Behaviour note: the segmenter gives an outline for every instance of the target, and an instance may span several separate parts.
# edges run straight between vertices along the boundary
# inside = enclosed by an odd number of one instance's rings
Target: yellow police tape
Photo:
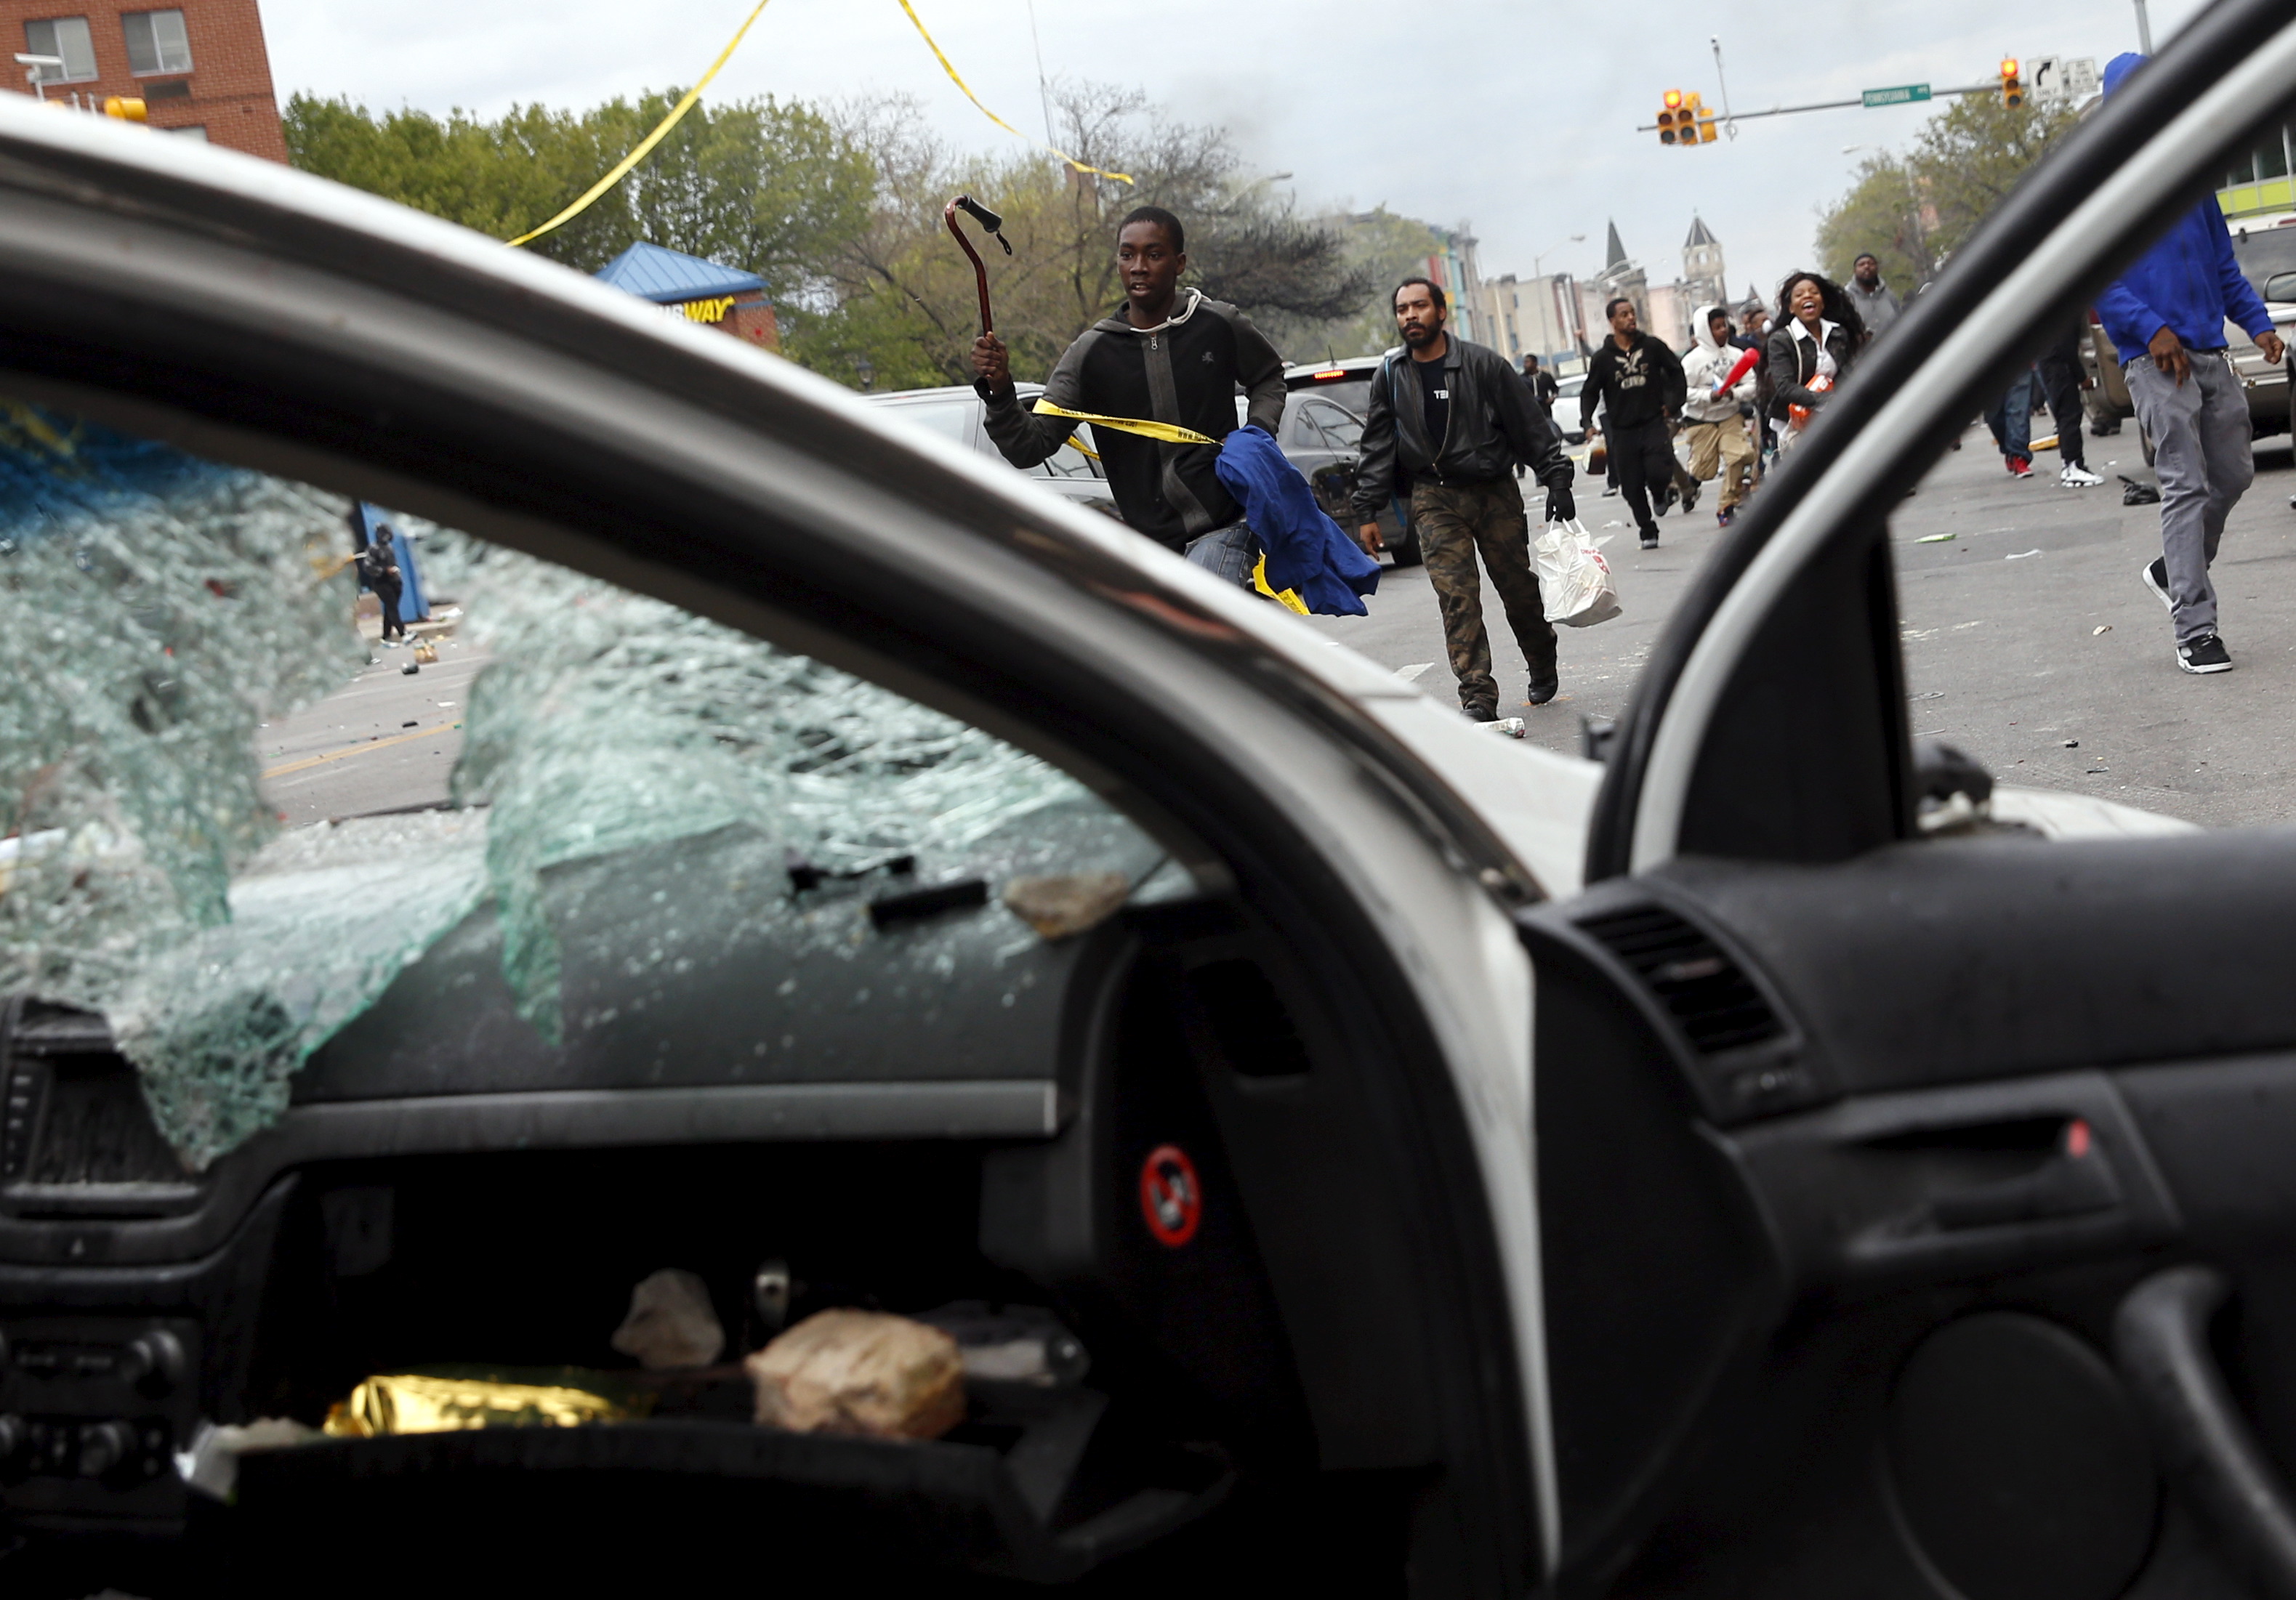
[[[1221,442],[1201,433],[1177,425],[1151,420],[1121,418],[1070,410],[1041,397],[1033,404],[1034,412],[1062,417],[1152,438],[1163,443],[1218,445]]]
[[[951,80],[989,119],[1017,137],[1030,138],[989,110],[966,85],[928,31],[908,0],[899,0],[900,4]],[[1128,175],[1100,168],[1077,159],[1048,143],[1043,143],[1041,147],[1054,153],[1074,170],[1103,176],[1130,186],[1136,181]]]
[[[714,61],[663,119],[640,143],[578,199],[545,223],[506,242],[506,248],[520,247],[571,220],[613,187],[664,138],[692,108],[706,87],[727,62],[770,0],[761,0]]]
[[[711,65],[646,137],[582,195],[547,222],[505,242],[505,248],[518,248],[559,227],[583,212],[611,189],[659,144],[698,101],[702,92],[729,61],[770,0],[760,0]],[[1019,137],[1029,137],[991,110],[974,94],[931,37],[908,0],[898,2],[953,83],[993,122]],[[1130,176],[1091,166],[1045,143],[1042,146],[1074,169],[1131,185],[1136,182]]]
[[[1256,562],[1252,576],[1253,585],[1259,593],[1278,602],[1297,614],[1303,616],[1309,615],[1309,608],[1294,591],[1287,589],[1280,592],[1272,588],[1265,576],[1266,559],[1264,553]]]

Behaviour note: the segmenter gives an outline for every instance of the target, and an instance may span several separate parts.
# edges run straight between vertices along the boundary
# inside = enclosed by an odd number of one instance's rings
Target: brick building
[[[152,10],[145,0],[0,0],[0,38],[6,41],[4,86],[78,108],[99,108],[111,95],[144,100],[149,126],[285,163],[287,156],[257,0],[182,0],[174,7]],[[6,58],[19,53],[56,58],[62,63],[25,68]]]

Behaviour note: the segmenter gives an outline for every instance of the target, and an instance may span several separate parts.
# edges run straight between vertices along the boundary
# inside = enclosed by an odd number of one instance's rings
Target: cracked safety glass
[[[1171,893],[1175,870],[1147,836],[1066,773],[972,726],[808,658],[669,605],[390,510],[225,464],[38,406],[0,402],[0,657],[13,689],[0,704],[0,995],[96,1013],[135,1069],[156,1129],[190,1172],[258,1135],[299,1100],[554,1085],[762,1081],[828,1072],[829,1041],[875,1019],[921,1031],[909,1046],[994,1067],[996,1019],[1033,1001],[1048,950],[1127,900]],[[761,992],[783,998],[770,1027],[712,998]]]

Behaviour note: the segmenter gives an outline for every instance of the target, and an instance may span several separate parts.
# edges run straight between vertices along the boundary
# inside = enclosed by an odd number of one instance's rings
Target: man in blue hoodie
[[[2155,469],[2161,494],[2162,556],[2146,566],[2142,580],[2172,613],[2177,665],[2185,672],[2203,674],[2229,671],[2233,663],[2218,633],[2218,600],[2209,575],[2229,512],[2254,478],[2247,399],[2227,358],[2224,327],[2227,320],[2242,328],[2275,364],[2285,353],[2264,303],[2241,273],[2214,196],[2203,200],[2099,298],[2095,306],[2105,332],[2123,359],[2125,380],[2139,420],[2155,445]],[[2116,57],[2104,70],[2104,91],[2109,95],[2148,58],[2133,53]]]

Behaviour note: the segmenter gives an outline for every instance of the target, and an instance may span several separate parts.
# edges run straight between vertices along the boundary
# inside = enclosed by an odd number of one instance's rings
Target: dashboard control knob
[[[78,1468],[80,1477],[99,1478],[112,1473],[131,1455],[135,1442],[133,1433],[126,1422],[112,1420],[83,1424],[78,1433]]]
[[[126,1348],[123,1372],[142,1393],[155,1397],[170,1393],[184,1382],[187,1361],[182,1343],[172,1332],[155,1327],[137,1336]]]

